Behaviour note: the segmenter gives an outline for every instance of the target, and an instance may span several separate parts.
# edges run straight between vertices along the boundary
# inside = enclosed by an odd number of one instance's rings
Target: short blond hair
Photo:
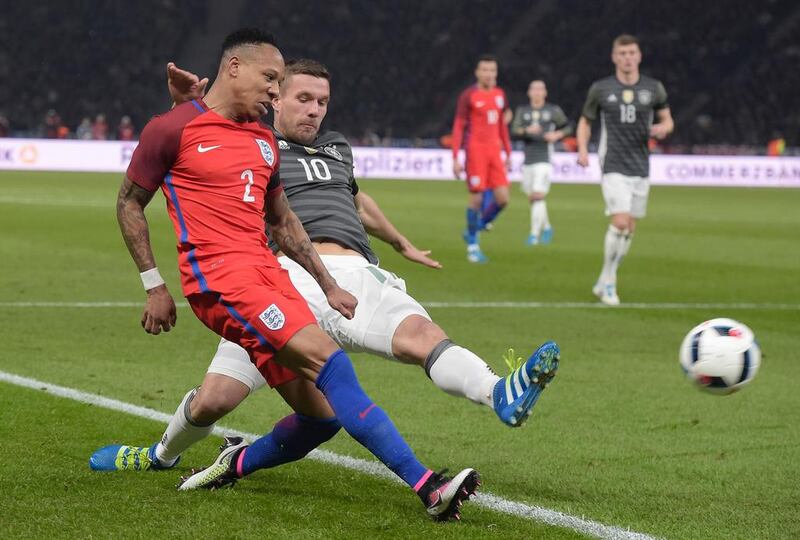
[[[615,38],[612,44],[612,47],[631,45],[634,44],[638,46],[639,42],[638,38],[630,34],[621,34]]]

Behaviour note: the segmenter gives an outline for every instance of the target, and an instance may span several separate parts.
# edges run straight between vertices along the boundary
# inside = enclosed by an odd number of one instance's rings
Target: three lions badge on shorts
[[[274,331],[279,330],[284,326],[285,321],[285,317],[281,310],[274,304],[272,304],[259,315],[259,319],[264,323],[267,328]]]

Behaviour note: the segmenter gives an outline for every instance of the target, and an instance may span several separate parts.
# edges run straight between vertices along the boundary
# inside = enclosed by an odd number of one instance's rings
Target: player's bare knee
[[[316,325],[308,325],[296,333],[276,355],[275,359],[283,365],[291,369],[305,378],[314,381],[330,356],[340,348],[333,340]]]
[[[406,318],[398,327],[392,339],[392,348],[394,356],[400,361],[424,366],[427,356],[436,345],[447,338],[447,334],[435,323],[420,315],[413,315]]]
[[[629,214],[616,214],[612,216],[611,224],[618,229],[622,231],[626,231],[630,230],[631,222],[632,220]]]
[[[199,425],[209,425],[219,420],[238,406],[246,396],[241,396],[237,393],[226,394],[219,392],[198,392],[189,405],[189,413],[186,417],[193,423]]]

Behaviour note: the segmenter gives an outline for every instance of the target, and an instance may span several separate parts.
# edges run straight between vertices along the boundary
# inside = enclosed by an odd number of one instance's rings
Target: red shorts
[[[304,298],[296,291],[289,278],[288,272],[279,267],[257,266],[244,266],[227,270],[223,276],[205,276],[209,287],[213,292],[190,294],[187,299],[196,316],[209,328],[222,337],[239,345],[248,351],[251,359],[270,386],[274,387],[294,379],[298,376],[287,368],[273,361],[274,354],[278,351],[302,328],[317,323]]]
[[[465,167],[467,178],[467,186],[469,191],[475,193],[509,185],[504,161],[498,148],[494,147],[471,146],[466,149],[466,162]]]

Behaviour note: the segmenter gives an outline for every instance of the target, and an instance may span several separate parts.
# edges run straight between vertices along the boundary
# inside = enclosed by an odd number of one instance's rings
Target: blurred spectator
[[[49,109],[44,118],[41,133],[44,138],[53,138],[51,139],[59,138],[60,130],[62,126],[62,121],[60,115],[53,109]]]
[[[800,47],[800,3],[796,0],[734,1],[718,4],[685,0],[631,3],[627,0],[535,2],[528,0],[408,0],[382,3],[366,0],[294,3],[284,18],[270,15],[282,6],[278,0],[245,0],[236,4],[239,15],[230,25],[254,25],[276,34],[286,57],[306,56],[324,61],[332,73],[335,103],[328,114],[328,124],[356,139],[393,145],[417,143],[420,136],[431,146],[450,127],[457,91],[470,81],[476,56],[490,51],[500,56],[500,84],[507,92],[511,107],[527,101],[525,91],[531,78],[546,78],[552,97],[562,104],[569,118],[578,118],[590,82],[613,71],[609,58],[609,39],[623,31],[634,32],[641,40],[646,60],[641,72],[662,80],[670,92],[669,100],[677,125],[675,133],[663,143],[664,150],[720,151],[746,148],[762,152],[774,129],[782,130],[788,147],[800,146]],[[140,0],[136,2],[5,2],[1,41],[0,68],[15,65],[15,77],[5,77],[0,85],[0,103],[17,130],[45,135],[42,114],[53,107],[72,125],[84,116],[102,111],[115,120],[126,114],[142,120],[170,107],[163,84],[165,62],[176,59],[202,75],[212,75],[217,63],[185,46],[208,38],[210,1],[193,2],[191,11],[175,0]],[[107,130],[94,138],[122,137],[116,124]],[[41,57],[40,63],[16,63],[14,58]],[[308,34],[308,20],[327,21]],[[58,20],[58,32],[40,32],[54,23]],[[142,41],[141,35],[158,36]]]
[[[91,127],[92,139],[97,140],[106,140],[108,137],[108,126],[105,115],[101,114],[98,114],[95,119]]]
[[[780,133],[774,133],[772,139],[768,142],[767,149],[767,156],[780,156],[784,154],[786,145],[785,139],[783,137]]]
[[[76,135],[77,139],[84,140],[88,140],[92,139],[92,126],[91,121],[89,117],[84,117],[79,125],[76,129]]]
[[[0,137],[8,137],[10,133],[10,123],[8,119],[4,115],[0,114]]]
[[[119,125],[117,129],[117,140],[128,141],[135,139],[135,130],[132,122],[130,117],[126,115],[121,118]]]

